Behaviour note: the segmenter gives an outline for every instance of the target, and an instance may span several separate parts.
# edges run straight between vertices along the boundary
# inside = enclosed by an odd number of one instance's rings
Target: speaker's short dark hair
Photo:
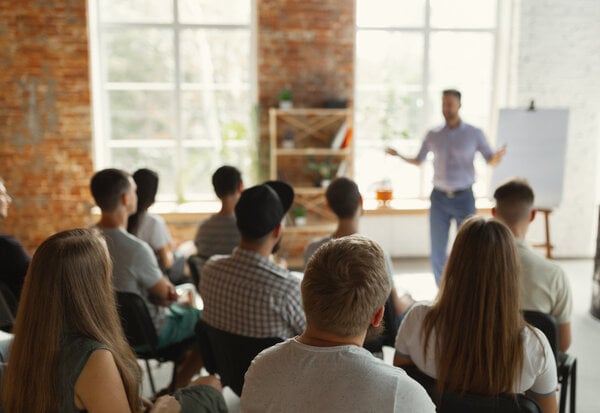
[[[241,173],[236,167],[225,165],[218,168],[212,175],[212,182],[215,193],[220,198],[225,196],[234,194],[238,189],[242,181]]]
[[[445,89],[447,90],[443,90],[442,95],[445,96],[452,96],[456,97],[461,103],[461,92],[455,89]]]

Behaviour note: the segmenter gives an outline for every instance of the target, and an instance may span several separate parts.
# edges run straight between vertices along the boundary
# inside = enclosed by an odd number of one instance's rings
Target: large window
[[[356,129],[356,178],[362,190],[368,193],[377,187],[377,183],[387,178],[391,180],[395,198],[426,198],[431,190],[432,166],[430,161],[416,167],[383,153],[386,146],[392,146],[408,157],[415,156],[427,130],[444,122],[441,112],[441,90],[448,88],[457,88],[463,93],[462,119],[483,129],[489,140],[494,106],[494,85],[496,61],[498,15],[496,0],[357,0],[355,125]],[[485,195],[488,170],[482,157],[478,155],[476,159],[477,182],[474,189],[477,195]]]
[[[256,100],[252,50],[252,0],[89,0],[93,68],[96,168],[117,167],[133,172],[137,168],[146,167],[156,170],[161,178],[159,199],[179,202],[213,197],[210,175],[217,167],[225,163],[237,166],[250,182],[255,165],[256,139],[254,108]]]

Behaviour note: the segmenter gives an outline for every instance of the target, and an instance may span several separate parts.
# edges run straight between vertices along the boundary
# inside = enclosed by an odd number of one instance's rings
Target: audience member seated
[[[358,233],[359,229],[359,222],[363,212],[363,201],[358,187],[355,182],[347,178],[341,177],[331,182],[326,191],[326,198],[328,206],[336,216],[338,222],[336,231],[331,235],[318,239],[312,241],[306,248],[304,254],[304,264],[306,265],[309,259],[318,248],[329,240]],[[390,256],[385,253],[386,265],[386,269],[391,282],[392,288],[390,295],[396,312],[396,316],[399,322],[401,318],[414,302],[410,294],[406,293],[400,297],[397,292],[393,282],[393,267]]]
[[[533,251],[525,239],[530,223],[534,220],[536,212],[533,208],[534,200],[534,192],[525,179],[511,179],[498,187],[494,193],[496,204],[491,213],[510,228],[516,240],[518,257],[520,258],[521,278],[521,308],[550,314],[555,317],[559,326],[559,348],[563,353],[569,348],[571,341],[571,328],[570,321],[572,310],[572,294],[569,281],[565,273],[560,267]]]
[[[197,308],[177,304],[178,296],[174,287],[162,273],[158,265],[157,260],[150,246],[125,230],[129,215],[136,211],[137,204],[136,185],[129,173],[116,169],[105,169],[96,173],[91,180],[91,191],[95,200],[101,211],[101,217],[96,226],[105,236],[113,263],[113,283],[116,291],[132,292],[142,296],[148,307],[159,338],[158,348],[162,348],[195,337],[194,329],[201,312]],[[185,355],[180,365],[176,381],[176,389],[184,385],[202,368],[199,348],[193,347]]]
[[[253,361],[247,373],[241,399],[241,410],[248,413],[257,412],[303,411],[311,412],[434,412],[435,408],[424,389],[404,372],[374,357],[362,347],[369,330],[380,328],[384,312],[384,305],[391,289],[383,251],[375,242],[358,235],[337,238],[318,249],[309,261],[302,282],[302,297],[308,326],[301,335],[274,346],[260,353]]]
[[[185,274],[185,258],[183,254],[177,253],[174,250],[172,238],[164,219],[160,216],[148,212],[148,208],[154,204],[159,182],[159,177],[157,173],[149,169],[142,168],[134,172],[133,178],[137,186],[136,194],[138,199],[136,212],[128,217],[127,231],[148,243],[156,255],[161,268],[168,276],[173,283],[179,284],[191,281]]]
[[[241,243],[230,256],[215,255],[205,264],[200,281],[199,290],[204,302],[203,320],[213,327],[227,332],[250,337],[273,337],[288,338],[301,333],[306,326],[306,322],[300,296],[300,276],[293,273],[277,265],[270,260],[271,254],[277,250],[284,228],[282,220],[292,204],[294,196],[293,189],[287,184],[277,181],[271,181],[252,187],[243,191],[235,208],[236,221],[241,235]]]
[[[18,301],[30,260],[30,258],[20,243],[14,237],[0,233],[0,281],[6,284]],[[13,200],[8,193],[3,180],[0,176],[0,224],[7,218],[9,207]]]
[[[234,209],[237,202],[243,189],[243,184],[240,171],[236,168],[232,166],[225,165],[217,169],[212,176],[212,184],[215,192],[221,203],[221,207],[220,211],[200,223],[196,233],[194,242],[199,256],[205,260],[207,260],[214,255],[220,254],[222,255],[229,254],[240,244],[240,235],[237,227]],[[201,272],[201,267],[197,269]]]
[[[394,362],[396,366],[413,365],[429,376],[436,379],[439,392],[467,392],[486,396],[525,393],[536,401],[545,413],[555,413],[557,408],[556,390],[557,377],[555,360],[547,339],[541,331],[525,323],[519,308],[519,266],[513,237],[508,228],[498,221],[474,216],[463,222],[458,232],[446,267],[437,299],[433,304],[415,304],[408,313],[399,328]]]
[[[153,405],[140,397],[141,377],[140,368],[122,333],[116,307],[112,284],[111,260],[104,240],[95,229],[74,229],[53,235],[41,244],[34,255],[24,287],[16,325],[14,342],[4,379],[2,396],[4,409],[8,412],[76,412],[81,411],[100,412],[141,412],[148,407],[154,412],[202,411],[226,412],[226,407],[220,389],[220,382],[214,377],[205,377],[199,380],[203,385],[195,385],[179,390],[172,396],[162,396]]]

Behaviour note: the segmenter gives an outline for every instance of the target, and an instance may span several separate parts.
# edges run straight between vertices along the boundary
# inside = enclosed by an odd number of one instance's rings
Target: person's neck
[[[449,118],[446,122],[447,126],[452,129],[458,127],[461,121],[461,118],[458,116],[455,117],[450,119]]]
[[[337,335],[332,333],[320,330],[308,324],[304,333],[298,336],[297,340],[304,344],[317,347],[329,347],[349,345],[354,345],[362,347],[366,336],[366,330],[363,334],[356,336],[350,336],[346,337]]]
[[[233,216],[238,197],[236,196],[226,196],[221,199],[221,207],[220,211],[215,215],[219,216]]]
[[[124,211],[118,210],[113,212],[105,212],[103,211],[100,219],[98,223],[99,226],[107,228],[127,228],[127,222],[128,214]]]
[[[338,238],[351,235],[358,233],[359,221],[359,216],[354,217],[345,219],[338,219],[338,225],[336,230],[333,234],[333,238]]]
[[[240,247],[241,249],[255,252],[267,259],[269,259],[273,249],[274,244],[268,241],[266,241],[259,243],[253,243],[242,240],[240,243]]]
[[[517,225],[509,226],[509,227],[515,238],[520,240],[524,240],[526,236],[528,229],[529,224],[515,224]]]

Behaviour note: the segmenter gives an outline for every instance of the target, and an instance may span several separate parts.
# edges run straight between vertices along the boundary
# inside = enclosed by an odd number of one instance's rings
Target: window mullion
[[[429,90],[430,80],[430,38],[431,30],[430,19],[431,13],[430,0],[425,0],[425,18],[423,34],[423,45],[424,49],[423,56],[423,68],[422,85],[423,107],[421,125],[426,125],[431,110],[431,106]],[[429,163],[422,163],[420,167],[420,197],[425,197],[426,195],[425,191],[426,185],[425,181],[426,177],[425,169]]]
[[[185,191],[180,183],[182,174],[182,165],[184,165],[184,157],[182,141],[181,108],[181,81],[180,29],[178,0],[173,0],[174,14],[174,34],[173,38],[174,44],[174,79],[175,83],[174,92],[174,137],[176,144],[176,163],[174,166],[176,169],[175,174],[177,182],[175,189],[177,198],[182,199],[185,195],[179,191]]]

